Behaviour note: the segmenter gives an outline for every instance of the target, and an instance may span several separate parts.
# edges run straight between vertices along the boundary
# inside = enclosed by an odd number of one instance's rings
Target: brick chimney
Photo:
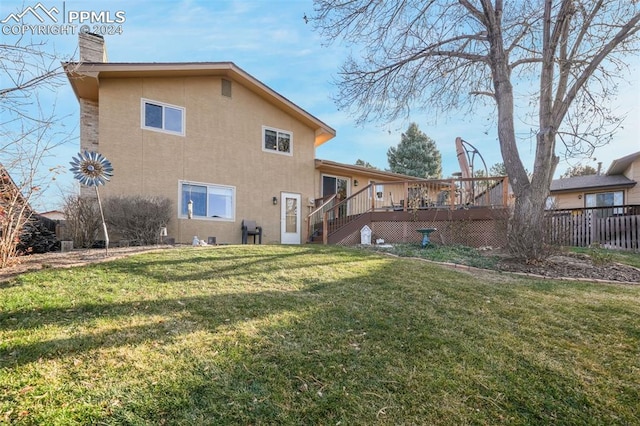
[[[104,38],[99,35],[91,33],[79,33],[79,62],[108,62]]]
[[[80,145],[81,151],[92,151],[99,152],[99,105],[97,101],[85,98],[79,98],[80,110]],[[79,64],[86,63],[101,63],[108,62],[105,45],[104,38],[99,35],[91,33],[80,33],[78,38],[79,58]],[[92,198],[96,198],[96,194],[92,188],[81,185],[80,192],[80,197]]]

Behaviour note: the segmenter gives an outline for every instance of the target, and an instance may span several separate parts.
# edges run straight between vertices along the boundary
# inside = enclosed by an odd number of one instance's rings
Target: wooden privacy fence
[[[615,207],[563,210],[557,210],[549,211],[547,215],[547,237],[552,244],[582,247],[587,247],[593,244],[598,244],[603,247],[624,250],[640,251],[640,205]]]

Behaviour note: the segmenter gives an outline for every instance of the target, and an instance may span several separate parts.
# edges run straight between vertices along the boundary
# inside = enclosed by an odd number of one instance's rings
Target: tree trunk
[[[532,176],[525,186],[514,186],[514,191],[516,198],[513,215],[510,221],[508,239],[508,248],[512,255],[530,261],[540,260],[547,256],[548,252],[545,248],[545,233],[544,212],[551,182],[558,160],[555,154],[555,140],[558,124],[554,121],[553,112],[554,55],[558,40],[552,28],[551,22],[552,0],[545,0],[545,6],[543,28],[543,57],[540,81],[539,129],[536,140],[536,153]],[[560,25],[566,32],[568,27]]]
[[[535,261],[543,258],[547,256],[547,252],[545,248],[545,219],[544,210],[545,200],[541,200],[544,191],[531,190],[516,199],[512,217],[510,218],[508,230],[508,247],[509,251],[514,257],[529,261]]]
[[[537,136],[537,147],[533,174],[527,184],[514,186],[514,193],[516,197],[513,213],[510,221],[508,239],[508,250],[516,257],[531,261],[539,260],[548,256],[548,250],[545,250],[546,240],[545,208],[551,182],[559,159],[553,154],[555,143],[555,131],[540,131]]]
[[[503,161],[510,180],[510,184],[516,199],[513,212],[509,222],[507,241],[507,247],[513,256],[527,260],[544,258],[544,239],[542,231],[544,227],[544,207],[549,187],[549,183],[544,187],[545,178],[549,176],[548,172],[550,165],[540,161],[541,155],[544,151],[540,150],[540,142],[544,143],[546,148],[553,146],[553,140],[549,134],[538,134],[538,155],[536,159],[536,166],[546,169],[530,180],[519,155],[516,139],[514,121],[514,108],[513,87],[510,80],[507,53],[504,49],[500,23],[501,14],[499,10],[487,12],[488,38],[491,44],[490,61],[493,79],[495,96],[498,112],[497,129]]]

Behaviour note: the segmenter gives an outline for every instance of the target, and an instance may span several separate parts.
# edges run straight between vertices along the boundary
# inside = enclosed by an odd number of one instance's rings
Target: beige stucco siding
[[[204,239],[208,236],[216,236],[218,243],[240,243],[240,225],[243,218],[255,220],[264,228],[263,242],[280,242],[280,195],[282,191],[301,194],[304,207],[308,198],[314,196],[314,131],[239,84],[233,82],[231,99],[221,95],[221,79],[217,77],[185,77],[181,78],[135,78],[103,79],[100,83],[100,151],[111,160],[115,170],[113,180],[104,187],[104,195],[155,195],[169,197],[174,202],[174,216],[168,227],[169,235],[184,243],[190,242],[194,234]],[[232,186],[236,188],[235,221],[192,219],[179,219],[179,181],[185,181]],[[185,108],[185,137],[141,128],[142,98]],[[292,156],[262,151],[262,131],[264,125],[293,133]],[[273,196],[278,197],[278,205],[273,205]],[[301,208],[302,221],[307,210]]]
[[[625,170],[624,175],[631,180],[638,182],[635,186],[629,189],[627,194],[626,203],[634,205],[640,205],[640,159],[634,162]]]
[[[555,200],[555,208],[561,209],[585,208],[585,196],[588,194],[607,192],[623,191],[624,195],[624,204],[640,204],[640,199],[638,199],[638,184],[634,187],[629,189],[627,188],[607,188],[584,190],[573,192],[556,193],[552,194]]]
[[[583,193],[557,193],[552,195],[555,202],[554,208],[558,209],[562,209],[583,208],[584,206]],[[580,198],[577,197],[580,195]]]

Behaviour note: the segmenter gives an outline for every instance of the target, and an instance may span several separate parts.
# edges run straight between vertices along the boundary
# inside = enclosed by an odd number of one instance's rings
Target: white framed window
[[[584,200],[585,208],[602,207],[624,206],[624,191],[612,191],[612,192],[608,192],[585,194]],[[623,208],[615,208],[610,210],[606,209],[598,211],[599,216],[606,216],[610,214],[623,214]]]
[[[382,201],[384,196],[384,185],[380,184],[375,184],[374,192],[372,195],[372,189],[370,186],[369,191],[369,198],[374,198],[378,201]],[[371,184],[374,182],[370,181],[369,183]]]
[[[189,203],[191,200],[192,219],[220,220],[221,221],[235,221],[236,189],[234,186],[221,185],[186,181],[179,181],[179,217],[185,219],[189,217]]]
[[[277,153],[287,155],[292,155],[293,136],[292,132],[264,126],[262,128],[262,145],[263,151]]]
[[[163,132],[183,136],[185,135],[185,108],[183,107],[172,105],[142,98],[141,101],[141,126],[143,129]]]

